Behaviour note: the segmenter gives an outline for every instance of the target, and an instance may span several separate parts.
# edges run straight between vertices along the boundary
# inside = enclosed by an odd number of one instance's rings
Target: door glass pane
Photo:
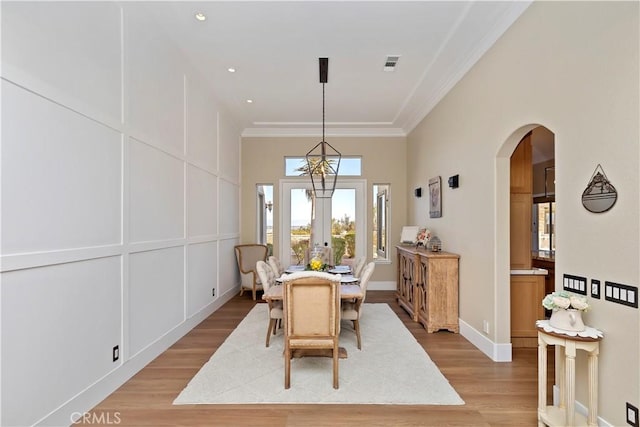
[[[555,251],[555,202],[551,202],[547,203],[541,203],[537,204],[538,244],[538,249],[542,251]]]
[[[331,245],[333,249],[334,257],[334,261],[336,265],[347,264],[351,264],[355,257],[356,243],[356,219],[355,215],[356,209],[356,190],[353,188],[345,188],[343,189],[336,189],[333,196],[331,209],[332,237]]]
[[[312,224],[312,204],[309,190],[302,188],[293,188],[290,193],[290,215],[291,221],[290,225],[291,235],[290,234],[291,247],[290,264],[295,265],[303,264],[305,251],[309,246],[311,236]]]

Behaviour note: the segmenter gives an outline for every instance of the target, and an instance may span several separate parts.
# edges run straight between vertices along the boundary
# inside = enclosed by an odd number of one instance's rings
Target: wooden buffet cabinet
[[[399,304],[409,313],[413,320],[422,324],[429,333],[444,329],[457,333],[459,332],[458,285],[459,255],[446,252],[433,252],[412,246],[396,246],[398,259],[397,293],[396,297]]]

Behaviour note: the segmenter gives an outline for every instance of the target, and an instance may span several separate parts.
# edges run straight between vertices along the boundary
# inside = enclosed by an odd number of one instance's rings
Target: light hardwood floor
[[[113,418],[117,413],[121,426],[360,426],[536,426],[537,388],[537,349],[514,349],[512,363],[494,363],[460,335],[444,331],[429,334],[419,325],[411,321],[409,317],[397,304],[392,291],[369,291],[366,302],[388,303],[427,352],[466,404],[457,406],[355,405],[172,405],[173,400],[234,329],[255,304],[247,294],[235,297],[152,362],[90,412],[107,413]],[[550,365],[548,384],[553,384],[553,370]]]

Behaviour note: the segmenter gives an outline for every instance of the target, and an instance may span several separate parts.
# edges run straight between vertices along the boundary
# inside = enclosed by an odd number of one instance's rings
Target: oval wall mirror
[[[582,205],[589,211],[595,213],[601,213],[610,210],[615,204],[617,200],[617,192],[615,188],[610,182],[606,176],[600,165],[598,165],[587,187],[582,194]]]

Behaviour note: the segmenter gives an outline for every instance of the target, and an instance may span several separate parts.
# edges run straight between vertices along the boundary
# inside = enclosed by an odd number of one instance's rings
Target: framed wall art
[[[441,203],[441,177],[440,176],[429,179],[429,214],[430,218],[438,218],[442,216]]]

